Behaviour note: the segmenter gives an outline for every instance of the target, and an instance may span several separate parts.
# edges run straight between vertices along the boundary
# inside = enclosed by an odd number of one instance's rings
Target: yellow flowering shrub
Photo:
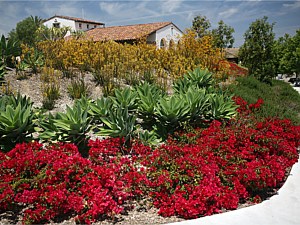
[[[95,42],[88,40],[74,40],[76,39],[40,42],[39,48],[44,54],[46,64],[62,71],[64,74],[71,73],[75,70],[81,70],[79,71],[89,70],[96,73],[102,79],[111,81],[116,80],[123,80],[130,84],[150,77],[159,83],[164,83],[166,79],[170,80],[175,79],[183,75],[186,71],[195,69],[197,67],[206,68],[215,73],[216,79],[222,79],[229,68],[220,50],[213,47],[213,42],[212,37],[207,36],[200,39],[195,39],[195,33],[188,31],[181,39],[178,44],[168,49],[156,49],[156,46],[148,44],[143,40],[135,44],[122,44],[111,41],[103,42]]]

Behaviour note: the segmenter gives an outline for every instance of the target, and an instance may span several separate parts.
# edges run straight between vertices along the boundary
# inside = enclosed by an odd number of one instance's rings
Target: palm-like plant
[[[7,40],[3,34],[0,40],[0,61],[5,64],[4,65],[12,67],[13,65],[13,57],[14,57],[18,56],[21,52],[20,46],[19,46],[18,42],[14,41],[15,40],[9,39]]]

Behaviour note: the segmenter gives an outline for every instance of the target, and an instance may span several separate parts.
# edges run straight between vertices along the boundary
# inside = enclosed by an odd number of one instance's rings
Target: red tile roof
[[[91,24],[103,25],[105,24],[100,22],[89,20],[88,20],[80,18],[72,17],[68,16],[54,15],[56,16],[50,17],[50,18],[45,21],[47,21],[56,17],[65,19],[72,20],[76,22],[90,23]]]
[[[85,38],[90,39],[94,41],[98,41],[111,40],[117,41],[128,40],[134,40],[147,36],[156,31],[173,23],[171,22],[156,22],[158,23],[139,24],[135,25],[119,26],[115,26],[103,28],[97,28],[87,31],[86,34]]]

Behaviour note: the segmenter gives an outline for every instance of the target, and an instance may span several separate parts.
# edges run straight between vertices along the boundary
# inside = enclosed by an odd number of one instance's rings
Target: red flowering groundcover
[[[72,144],[58,144],[45,147],[36,142],[19,144],[12,150],[5,154],[0,152],[0,210],[4,211],[16,206],[25,208],[23,223],[39,223],[52,220],[62,215],[68,215],[76,218],[77,222],[88,223],[101,219],[111,218],[124,210],[124,204],[129,205],[133,199],[150,198],[154,206],[159,208],[159,213],[164,216],[175,215],[186,218],[193,218],[218,212],[224,209],[236,209],[238,204],[252,199],[259,200],[259,195],[271,188],[275,188],[281,185],[285,178],[287,169],[293,165],[298,159],[297,147],[300,143],[300,126],[293,126],[289,120],[266,119],[262,121],[257,121],[251,112],[258,109],[263,100],[249,106],[242,98],[235,98],[236,102],[240,105],[238,117],[226,122],[213,121],[207,129],[196,129],[188,133],[174,135],[163,145],[154,149],[134,142],[130,149],[122,148],[122,139],[113,139],[90,141],[89,158],[84,158],[80,155],[76,146]]]

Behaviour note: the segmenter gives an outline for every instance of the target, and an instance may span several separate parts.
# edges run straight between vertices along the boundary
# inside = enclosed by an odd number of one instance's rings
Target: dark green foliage
[[[8,41],[3,34],[0,41],[0,62],[2,62],[5,66],[14,67],[14,65],[13,58],[21,54],[21,50],[18,42],[12,39],[8,39]]]
[[[4,80],[4,76],[6,73],[5,66],[0,60],[0,82],[1,84]]]
[[[218,22],[218,26],[217,28],[212,30],[212,34],[214,38],[214,45],[219,48],[231,48],[233,47],[234,39],[233,34],[235,29],[230,26],[225,24],[223,20],[221,20]]]
[[[231,85],[228,90],[235,95],[244,98],[247,102],[252,103],[256,102],[258,98],[262,98],[264,101],[260,111],[256,113],[257,116],[262,117],[277,117],[281,119],[287,118],[292,120],[295,124],[300,124],[300,97],[299,93],[291,87],[291,85],[283,81],[273,80],[272,81],[271,85],[260,82],[252,76],[238,79],[238,85]]]
[[[211,25],[210,21],[205,17],[207,16],[198,15],[193,19],[192,26],[192,30],[196,32],[198,38],[202,38],[203,36],[208,35],[212,36],[214,40],[214,46],[220,48],[226,48],[226,47],[230,48],[232,47],[234,42],[234,38],[232,34],[235,32],[233,27],[229,26],[230,25],[225,24],[223,20],[218,21],[218,27],[215,29],[210,30],[208,29],[212,26]]]
[[[192,29],[196,32],[198,37],[200,38],[211,33],[210,32],[208,29],[211,27],[210,21],[205,17],[207,16],[197,15],[193,20],[192,25]]]
[[[38,30],[42,23],[42,19],[36,16],[35,17],[31,16],[17,23],[16,28],[12,33],[14,32],[17,34],[15,35],[14,35],[20,43],[25,44],[29,46],[35,46],[35,44],[38,38]],[[12,35],[14,34],[9,34]]]
[[[252,23],[249,28],[244,35],[245,40],[244,43],[240,49],[239,55],[243,65],[249,69],[249,74],[254,75],[258,80],[266,82],[270,82],[270,79],[276,76],[276,57],[274,49],[274,45],[275,43],[274,39],[275,35],[273,29],[274,24],[269,24],[266,17],[261,18]]]
[[[275,49],[277,56],[277,64],[278,72],[280,73],[284,73],[289,74],[296,73],[298,76],[300,73],[300,28],[293,37],[287,34],[286,33],[284,37],[280,37],[276,42]]]

